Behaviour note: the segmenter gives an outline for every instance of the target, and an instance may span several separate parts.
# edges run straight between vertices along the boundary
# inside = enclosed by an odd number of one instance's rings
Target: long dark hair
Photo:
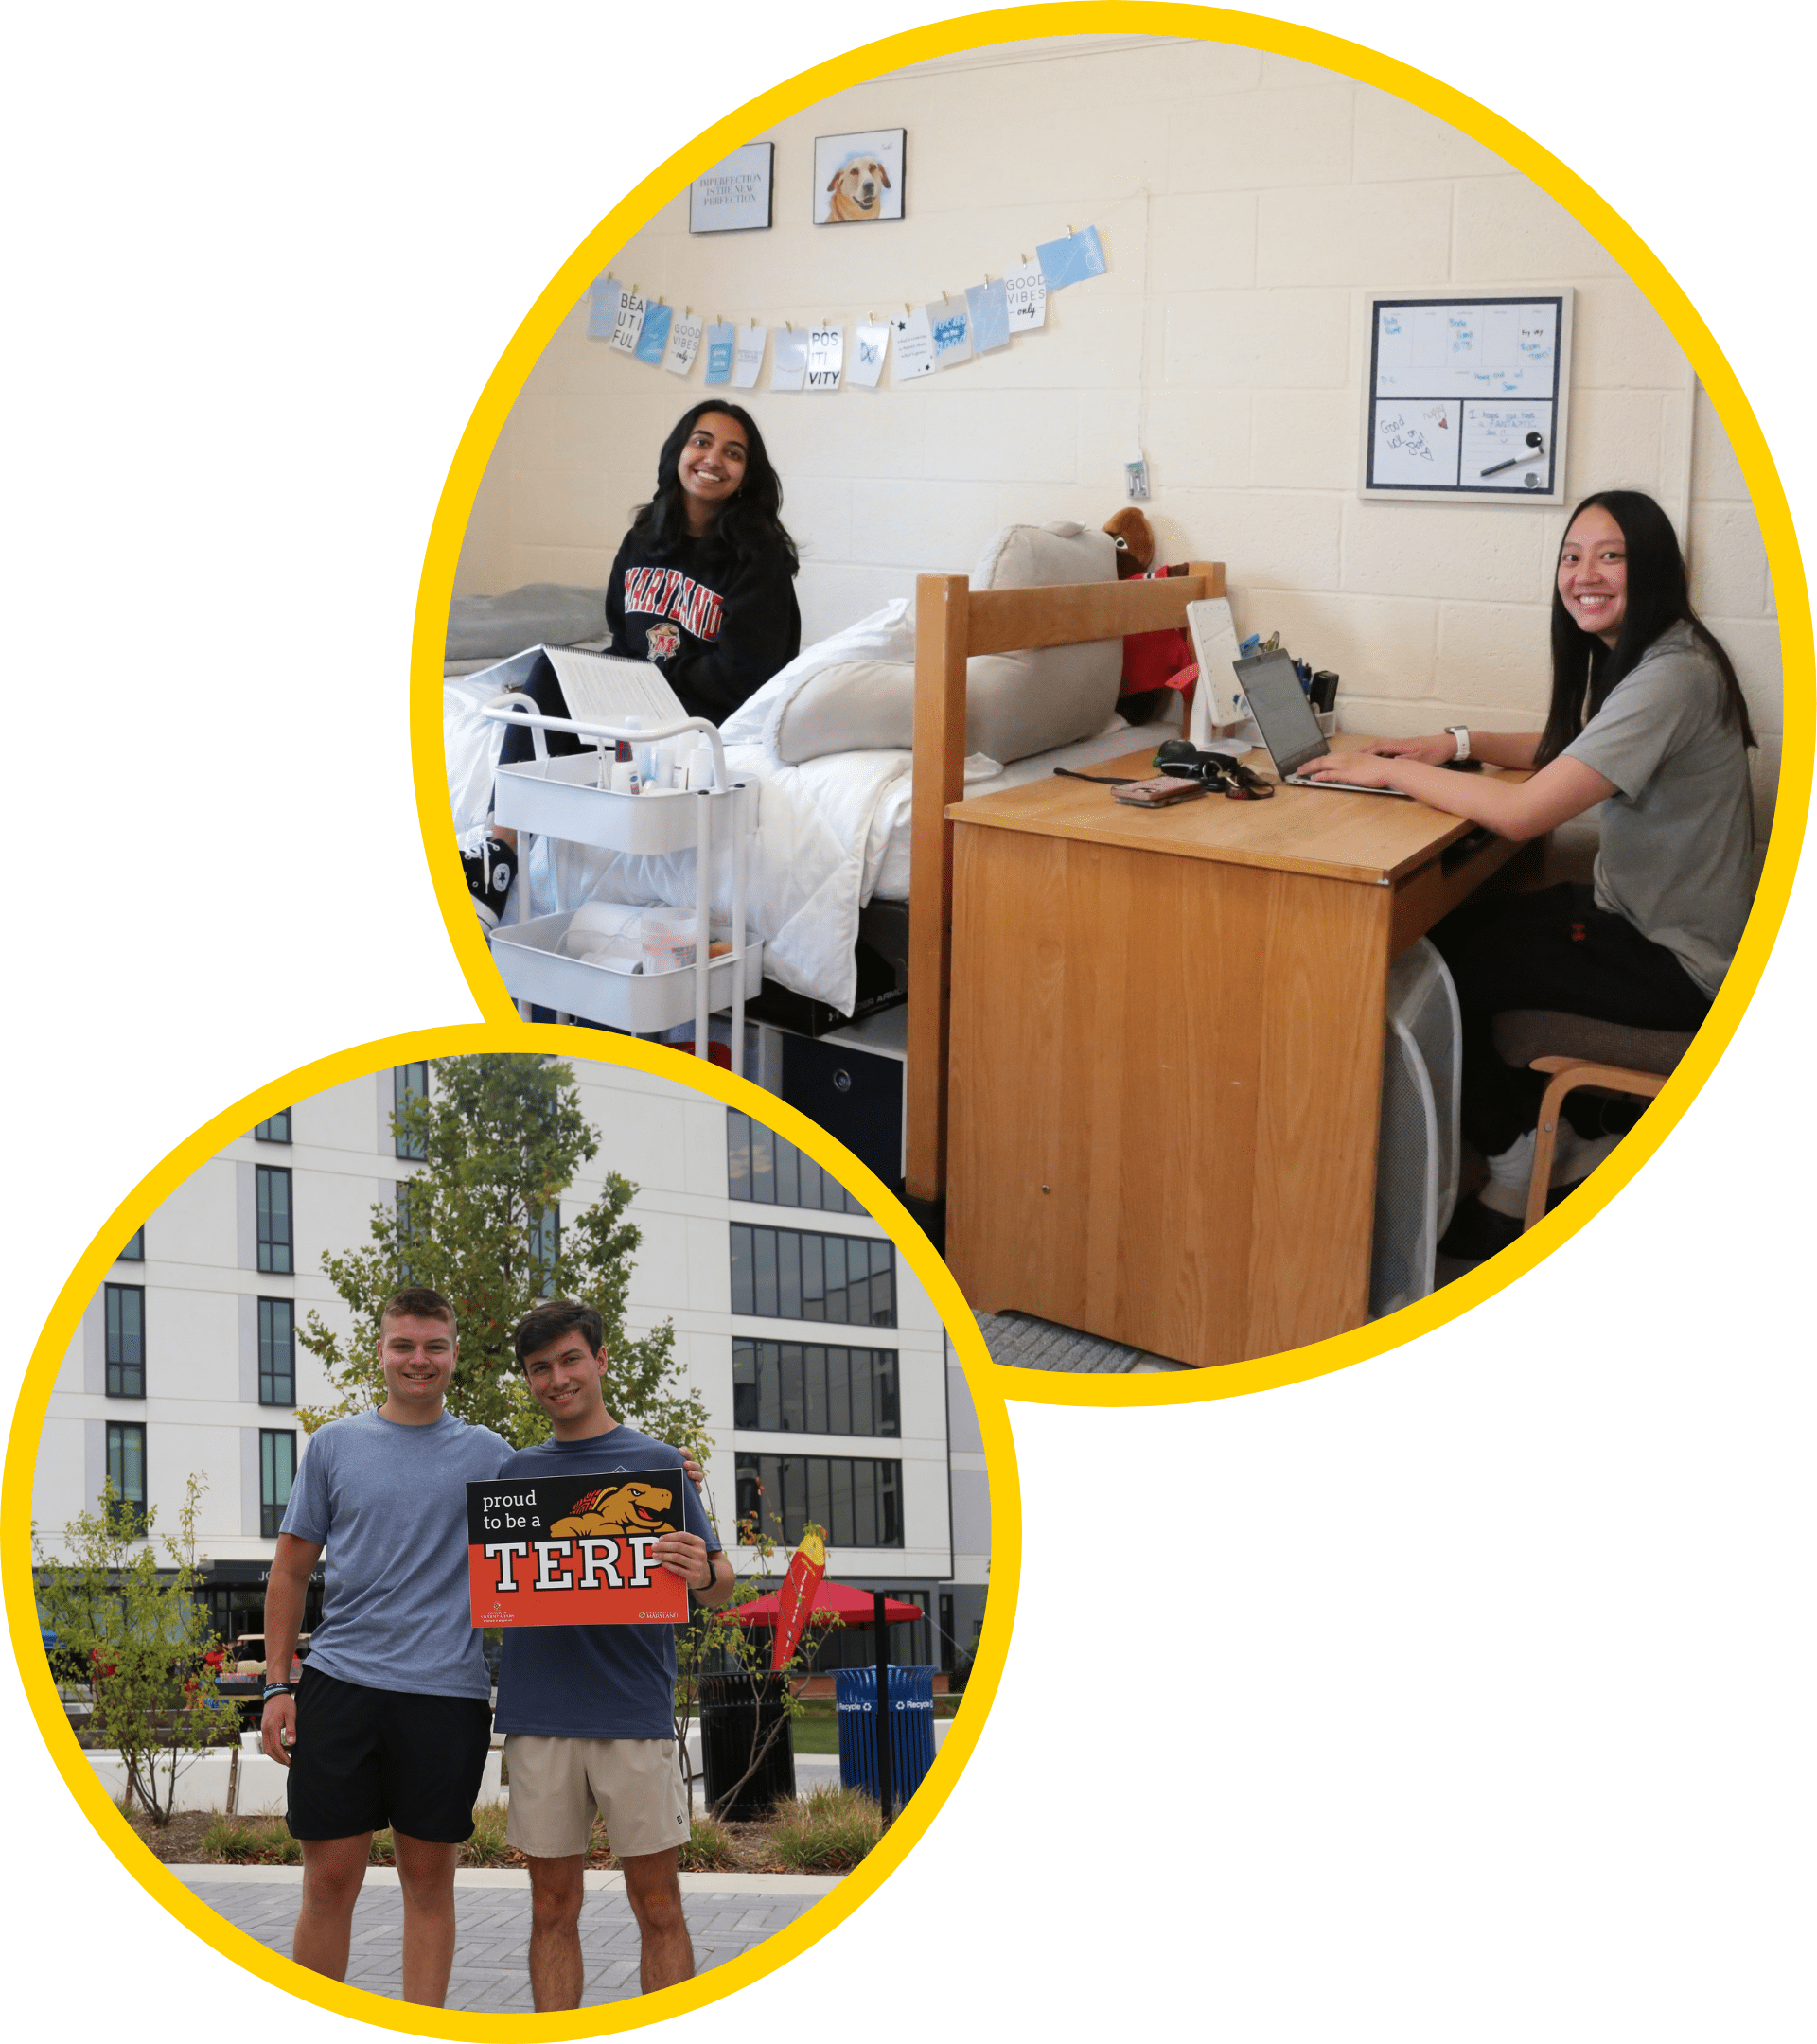
[[[800,564],[796,546],[781,520],[782,485],[754,418],[739,405],[714,398],[697,403],[685,413],[666,439],[659,454],[656,489],[653,499],[635,511],[631,529],[649,551],[662,557],[691,537],[684,495],[679,478],[679,457],[700,417],[714,413],[735,419],[744,433],[748,456],[745,476],[736,494],[720,506],[703,540],[711,558],[720,565],[741,564],[759,555],[782,550],[793,574]]]
[[[1727,653],[1692,609],[1685,562],[1672,523],[1656,501],[1642,492],[1614,489],[1586,497],[1571,514],[1565,535],[1588,508],[1606,509],[1623,534],[1627,559],[1626,605],[1616,643],[1613,649],[1572,619],[1558,590],[1556,560],[1550,623],[1552,687],[1548,716],[1534,763],[1540,766],[1561,754],[1658,638],[1675,623],[1685,623],[1722,677],[1724,719],[1737,725],[1745,748],[1756,743],[1740,686]]]

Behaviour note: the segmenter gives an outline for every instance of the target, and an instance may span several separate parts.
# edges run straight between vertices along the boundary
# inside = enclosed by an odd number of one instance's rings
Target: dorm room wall
[[[790,393],[745,392],[785,481],[786,520],[802,545],[804,643],[909,590],[918,570],[965,570],[1002,523],[1067,517],[1096,526],[1123,501],[1122,467],[1139,441],[1151,464],[1153,516],[1166,558],[1224,558],[1239,621],[1344,674],[1348,726],[1398,734],[1461,720],[1493,728],[1534,728],[1544,705],[1550,564],[1565,513],[1532,506],[1361,502],[1356,490],[1367,291],[1574,285],[1577,296],[1567,490],[1645,487],[1687,523],[1696,601],[1735,657],[1760,736],[1755,783],[1763,824],[1776,785],[1781,715],[1778,632],[1760,534],[1720,424],[1663,323],[1608,254],[1539,187],[1456,130],[1397,98],[1327,70],[1229,45],[1102,37],[943,59],[836,96],[765,132],[776,143],[772,229],[694,237],[681,193],[625,247],[612,268],[650,294],[727,319],[853,322],[979,282],[1069,226],[1101,228],[1108,273],[1049,299],[1047,330],[906,388]],[[647,499],[662,437],[704,386],[627,359],[587,338],[584,303],[562,324],[499,439],[469,524],[456,589],[496,592],[531,580],[602,583],[632,506]],[[908,129],[905,220],[864,233],[810,224],[814,136],[897,124]]]

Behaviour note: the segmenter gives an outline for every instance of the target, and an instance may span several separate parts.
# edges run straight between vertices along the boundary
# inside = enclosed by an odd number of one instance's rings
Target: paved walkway
[[[532,2010],[526,1962],[530,1915],[528,1876],[519,1870],[467,1869],[456,1875],[457,1947],[446,2007],[488,2012]],[[837,1876],[682,1875],[684,1904],[698,1972],[725,1963],[785,1927],[838,1884]],[[288,1958],[301,1883],[300,1868],[181,1865],[170,1868],[203,1902],[260,1942]],[[630,2000],[638,1995],[638,1933],[619,1875],[589,1872],[580,1926],[586,1971],[584,2005]],[[372,1869],[356,1908],[347,1982],[376,1994],[400,1998],[401,1898],[395,1870]]]

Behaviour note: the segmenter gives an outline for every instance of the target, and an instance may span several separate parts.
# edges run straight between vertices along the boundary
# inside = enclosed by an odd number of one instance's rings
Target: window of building
[[[740,1111],[729,1109],[727,1123],[729,1190],[731,1199],[834,1212],[865,1214],[867,1210],[840,1184],[811,1158],[759,1121]]]
[[[108,1422],[106,1432],[108,1471],[122,1524],[132,1532],[143,1528],[146,1518],[147,1495],[146,1466],[146,1426],[141,1423]]]
[[[288,1145],[291,1143],[291,1108],[286,1107],[256,1125],[253,1133],[256,1140]]]
[[[261,1538],[275,1540],[289,1501],[295,1471],[295,1433],[291,1430],[259,1430]]]
[[[145,1295],[144,1287],[108,1284],[104,1288],[105,1341],[105,1390],[108,1397],[143,1398],[145,1394]]]
[[[258,1319],[258,1402],[267,1406],[291,1406],[294,1404],[294,1305],[288,1299],[260,1298],[257,1302]]]
[[[898,1354],[892,1350],[760,1340],[739,1336],[733,1340],[734,1428],[741,1429],[899,1438]]]
[[[292,1272],[291,1172],[286,1168],[259,1166],[256,1168],[257,1222],[257,1269],[263,1273],[289,1274]]]
[[[144,1229],[142,1225],[133,1234],[118,1253],[117,1260],[145,1261]]]
[[[741,1542],[751,1543],[748,1525],[752,1520],[784,1547],[797,1545],[808,1523],[823,1526],[830,1545],[851,1547],[901,1547],[901,1461],[816,1456],[785,1456],[740,1454],[736,1458],[737,1508]]]
[[[394,1066],[394,1099],[395,1116],[400,1119],[413,1101],[427,1100],[429,1092],[429,1066],[425,1060]],[[422,1160],[427,1156],[426,1145],[421,1136],[409,1133],[398,1119],[395,1123],[395,1154],[398,1158]]]
[[[539,1295],[545,1298],[555,1296],[554,1274],[559,1251],[560,1234],[559,1202],[553,1202],[544,1208],[540,1219],[530,1225],[529,1242],[532,1258],[540,1263],[547,1274],[539,1289]]]
[[[888,1242],[736,1224],[731,1225],[732,1306],[734,1313],[863,1326],[893,1327],[896,1323],[894,1248]]]

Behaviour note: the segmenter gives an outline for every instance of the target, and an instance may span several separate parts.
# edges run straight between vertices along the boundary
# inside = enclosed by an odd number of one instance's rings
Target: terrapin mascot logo
[[[576,1501],[568,1515],[553,1523],[548,1529],[550,1536],[612,1535],[662,1527],[673,1502],[673,1491],[636,1481],[618,1487],[600,1487]]]
[[[684,1623],[689,1602],[686,1577],[657,1559],[663,1536],[684,1529],[683,1495],[670,1468],[590,1470],[583,1467],[542,1477],[516,1474],[467,1485],[467,1533],[471,1621],[476,1626]]]
[[[646,638],[646,658],[655,662],[672,657],[679,650],[680,637],[679,627],[672,624],[662,623],[649,628]]]

